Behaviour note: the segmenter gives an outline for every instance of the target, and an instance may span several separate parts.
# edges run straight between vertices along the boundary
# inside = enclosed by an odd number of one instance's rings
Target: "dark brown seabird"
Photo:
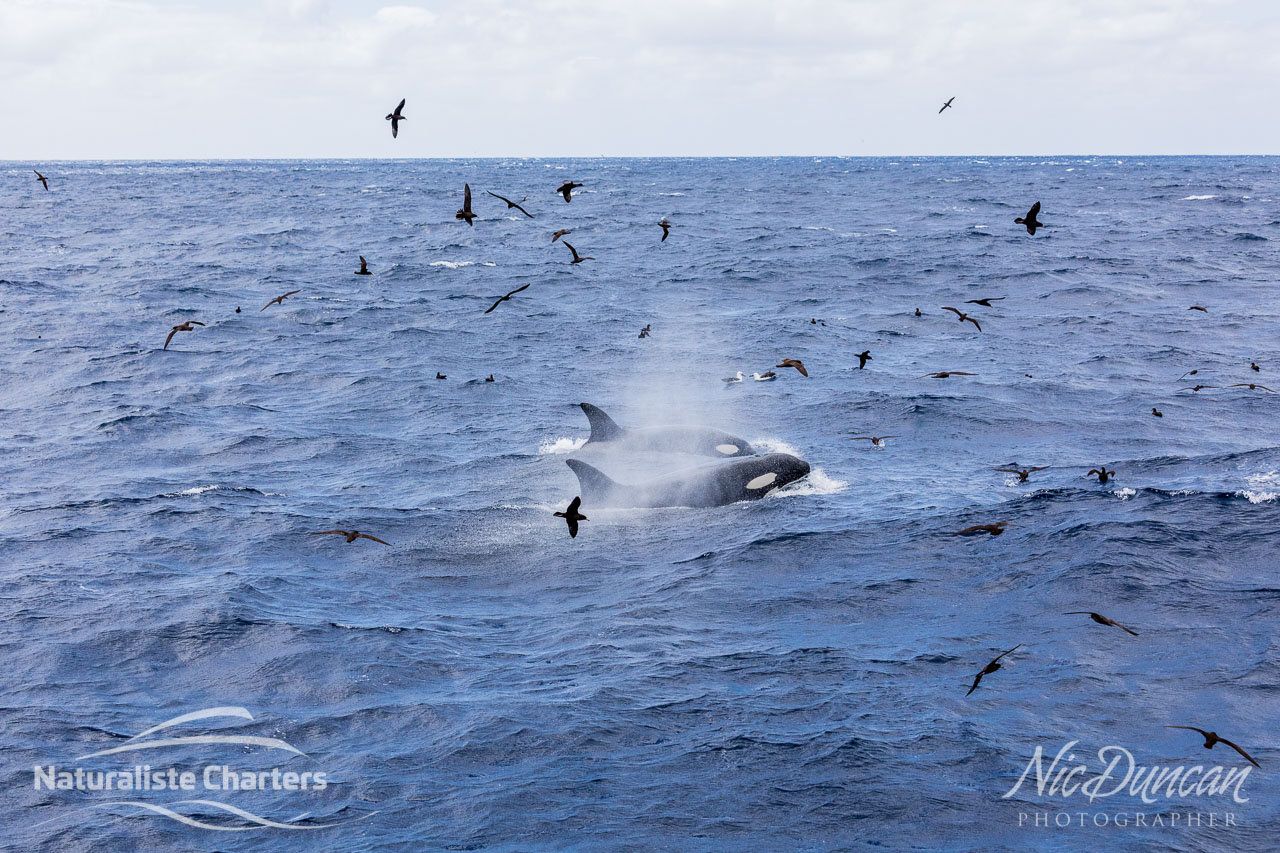
[[[398,126],[399,122],[407,119],[402,113],[406,100],[402,99],[393,112],[385,117],[391,124],[393,138],[398,137]]]
[[[986,667],[975,676],[972,685],[966,694],[966,697],[976,690],[983,676],[993,673],[1001,668],[1000,660],[1005,656],[1020,648],[1020,644],[1011,649],[1004,652],[999,655],[986,665]]]
[[[1019,217],[1014,220],[1015,224],[1021,224],[1025,226],[1028,234],[1034,235],[1038,227],[1044,227],[1043,223],[1036,220],[1041,208],[1041,204],[1038,200],[1029,210],[1025,217]]]
[[[554,517],[565,518],[571,538],[576,538],[578,531],[578,522],[590,520],[579,512],[581,504],[581,496],[576,496],[570,503],[565,511],[553,513]]]

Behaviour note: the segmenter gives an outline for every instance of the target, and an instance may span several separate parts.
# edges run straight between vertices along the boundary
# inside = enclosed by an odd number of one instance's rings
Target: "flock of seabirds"
[[[1203,737],[1205,750],[1220,743],[1230,747],[1255,766],[1260,764],[1237,744],[1211,731],[1191,726],[1165,726],[1171,728],[1195,731]],[[570,536],[576,538],[580,522],[589,520],[582,512],[582,499],[577,495],[564,511],[555,511],[554,516],[565,520]],[[975,692],[984,677],[1002,669],[1001,660],[1021,648],[1021,643],[997,656],[975,675],[966,696]],[[953,534],[961,536],[983,535],[998,536],[1012,523],[1000,521],[970,526]],[[1042,204],[1037,200],[1026,214],[1013,220],[1032,236],[1046,225],[1038,220]],[[376,536],[356,530],[333,529],[314,532],[310,535],[340,535],[349,543],[364,538],[387,546],[391,544]],[[464,184],[463,204],[454,217],[472,227],[478,216],[472,209],[472,194],[469,184]],[[1226,386],[1197,384],[1177,389],[1192,392],[1225,387],[1276,393],[1273,389],[1258,383],[1236,383]],[[1064,615],[1086,615],[1097,624],[1119,629],[1138,637],[1138,632],[1101,614],[1090,611],[1070,611]],[[564,238],[572,232],[568,228],[553,232],[552,243],[561,241],[571,253],[570,265],[595,260],[593,256],[583,256]],[[1032,473],[1047,470],[1049,465],[1024,468],[996,468],[992,470],[1016,475],[1018,483],[1026,483]],[[402,112],[407,100],[403,99],[385,119],[390,123],[393,138],[398,138],[399,123],[408,119]],[[195,326],[205,326],[202,321],[188,320],[172,327],[164,343],[164,351],[178,332],[193,332]],[[969,322],[981,333],[980,322],[965,310],[951,306],[941,306],[941,310],[953,312],[960,323]],[[485,192],[529,218],[536,218],[523,207],[527,196],[517,202],[491,191]],[[774,369],[794,369],[803,377],[809,377],[807,369],[799,359],[782,358]],[[527,283],[498,298],[483,314],[488,314],[530,287],[532,283]],[[566,181],[554,191],[568,203],[572,202],[572,191],[585,185],[574,181]],[[1099,484],[1106,484],[1116,473],[1103,465],[1089,471],[1085,476],[1096,477]],[[923,374],[920,378],[946,379],[955,376],[978,375],[969,371],[948,370]],[[985,297],[966,300],[964,304],[990,308],[992,303],[1006,297]],[[886,439],[899,436],[857,436],[852,440],[867,441],[877,447],[884,447]],[[774,370],[752,373],[753,381],[773,381],[779,376]],[[291,290],[272,299],[259,310],[266,310],[301,291]],[[857,369],[862,371],[873,358],[869,349],[855,355],[859,362]],[[666,242],[673,225],[665,218],[656,224],[662,229],[660,242]],[[360,256],[360,268],[353,274],[367,276],[373,274],[365,258]],[[727,384],[742,382],[745,378],[741,370],[723,381]],[[45,175],[33,169],[44,190],[49,191],[49,181]],[[651,324],[640,330],[639,338],[648,338],[652,331]],[[939,109],[939,115],[954,104],[953,96]],[[1199,368],[1184,373],[1179,380],[1198,375]],[[1186,309],[1209,313],[1204,306],[1194,305]],[[1153,406],[1151,416],[1163,418],[1163,413]],[[1257,362],[1250,362],[1250,370],[1262,372]],[[448,379],[445,374],[437,372],[436,379]],[[484,381],[495,382],[491,373]],[[916,307],[915,316],[923,316]]]

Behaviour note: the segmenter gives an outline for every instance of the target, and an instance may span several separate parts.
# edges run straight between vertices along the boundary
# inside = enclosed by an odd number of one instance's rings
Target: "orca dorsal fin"
[[[588,403],[581,403],[580,406],[588,418],[591,432],[587,442],[605,442],[618,440],[625,434],[625,430],[617,424],[600,408]]]
[[[606,500],[608,496],[613,490],[621,488],[620,484],[613,480],[596,468],[588,464],[575,459],[569,459],[565,462],[577,476],[584,501],[589,505],[597,500]]]

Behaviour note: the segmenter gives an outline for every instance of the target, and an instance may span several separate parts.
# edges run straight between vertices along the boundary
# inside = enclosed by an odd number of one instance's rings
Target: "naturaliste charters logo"
[[[222,706],[186,713],[152,726],[118,745],[75,757],[75,765],[42,764],[33,766],[33,784],[36,791],[96,793],[105,792],[134,794],[205,792],[206,798],[183,799],[162,804],[141,799],[115,799],[86,806],[91,809],[121,808],[134,809],[156,814],[192,827],[220,831],[242,831],[253,829],[317,830],[330,828],[370,817],[377,811],[335,823],[304,822],[305,814],[286,822],[273,820],[221,800],[207,798],[210,792],[221,796],[231,792],[323,792],[332,784],[325,770],[290,770],[275,766],[268,769],[241,769],[224,762],[211,762],[195,768],[146,762],[115,769],[96,769],[78,764],[110,756],[203,745],[228,745],[283,752],[305,758],[306,754],[280,738],[238,734],[179,734],[167,731],[193,722],[217,719],[255,720],[246,708],[235,706]],[[177,811],[192,808],[231,815],[235,822],[215,823]]]
[[[1253,767],[1191,766],[1140,766],[1130,751],[1121,746],[1109,745],[1098,748],[1097,755],[1100,771],[1092,774],[1089,764],[1078,762],[1072,750],[1079,741],[1072,740],[1060,749],[1046,768],[1044,749],[1039,745],[1017,781],[1001,799],[1013,798],[1033,772],[1036,792],[1039,796],[1069,798],[1079,794],[1091,802],[1126,793],[1150,805],[1162,799],[1167,800],[1220,796],[1229,792],[1235,803],[1248,803],[1248,797],[1242,796],[1242,786]]]

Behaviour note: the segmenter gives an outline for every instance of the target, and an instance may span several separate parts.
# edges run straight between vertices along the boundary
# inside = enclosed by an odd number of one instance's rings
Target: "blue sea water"
[[[1280,161],[1264,158],[998,158],[384,161],[0,164],[0,550],[3,560],[0,843],[12,850],[1273,850],[1280,825],[1277,552],[1280,395],[1240,387],[1178,391],[1191,384],[1280,383]],[[624,425],[708,423],[810,462],[811,477],[758,501],[713,509],[593,510],[575,540],[552,514],[579,492],[566,458],[591,458],[581,400],[599,404]],[[1124,746],[1139,765],[1247,767],[1235,753],[1166,724],[1216,729],[1261,763],[1232,795],[1160,799],[1038,795],[1033,778],[1005,799],[1040,745],[1050,760],[1064,745],[1096,775],[1099,747]],[[139,764],[326,772],[324,791],[116,792],[36,790],[34,765],[113,770]],[[184,713],[228,706],[253,714],[174,724],[164,735],[244,735],[281,739],[301,751],[192,743],[81,760]],[[250,825],[210,801],[309,829],[201,830],[148,807],[219,826]],[[772,368],[783,356],[802,359],[811,375],[725,386],[723,376]],[[623,481],[693,461],[640,457],[600,462]],[[1011,222],[1038,198],[1046,228],[1032,237]],[[957,538],[952,531],[997,520],[1014,524],[1000,537]],[[999,295],[991,308],[968,305],[982,332],[940,308]],[[968,697],[973,674],[1015,644],[1021,646]],[[453,219],[467,181],[475,194],[475,227]],[[1068,611],[1097,610],[1140,632],[1134,637]],[[1049,465],[1023,485],[992,468]],[[357,527],[393,544],[312,535]],[[190,318],[206,323],[161,349],[170,327]],[[528,198],[530,220],[484,193]],[[571,267],[557,230],[593,261]],[[568,205],[553,191],[566,178],[585,183]],[[533,286],[485,316],[493,299],[529,281]],[[1100,464],[1118,472],[1106,486],[1084,476]],[[881,450],[851,436],[895,434]],[[354,276],[362,254],[375,274]]]

